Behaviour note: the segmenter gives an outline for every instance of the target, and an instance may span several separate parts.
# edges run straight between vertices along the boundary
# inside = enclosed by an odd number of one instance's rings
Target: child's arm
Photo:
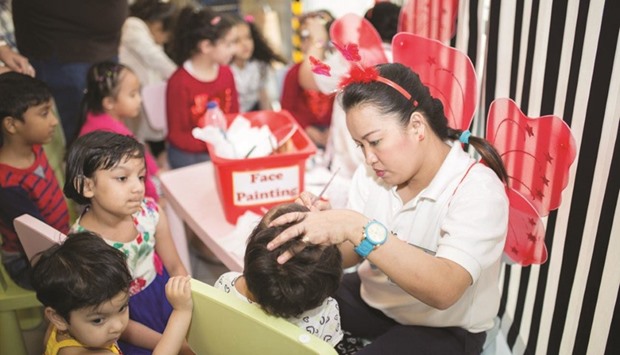
[[[16,218],[25,213],[29,214],[38,219],[45,222],[45,221],[39,209],[29,196],[28,192],[20,186],[4,187],[0,186],[0,216],[3,216],[5,220],[12,221]]]
[[[142,347],[148,349],[154,349],[160,340],[163,335],[143,324],[130,319],[126,328],[121,337],[122,340],[133,345]]]
[[[155,349],[162,339],[163,335],[141,323],[131,320],[130,319],[128,325],[121,337],[121,340],[136,346],[142,347],[146,349]],[[181,350],[178,354],[194,354],[189,348],[189,345],[185,342],[183,342]],[[175,312],[173,311],[170,318],[169,318],[168,324],[172,324],[169,319],[172,319]]]
[[[156,230],[156,240],[155,249],[167,270],[170,276],[185,276],[189,275],[179,256],[172,238],[168,223],[167,217],[162,208],[159,208],[159,221]]]
[[[191,321],[193,304],[191,296],[190,276],[180,276],[170,278],[165,287],[166,292],[166,296],[173,307],[173,311],[169,319],[161,339],[153,351],[153,355],[166,355],[179,353],[183,344]]]
[[[272,110],[272,105],[271,98],[268,91],[265,87],[264,87],[259,90],[259,106],[261,110]]]

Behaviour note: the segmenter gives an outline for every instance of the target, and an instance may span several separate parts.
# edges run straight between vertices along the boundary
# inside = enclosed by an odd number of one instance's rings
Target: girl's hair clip
[[[210,23],[211,25],[216,26],[221,20],[221,16],[217,16],[212,19],[211,19]]]
[[[254,23],[255,19],[254,16],[250,15],[246,15],[245,17],[244,15],[244,20],[249,23]]]

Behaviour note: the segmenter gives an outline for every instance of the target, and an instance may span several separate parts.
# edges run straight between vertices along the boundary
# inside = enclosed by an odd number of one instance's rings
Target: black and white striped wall
[[[500,311],[501,329],[513,354],[620,354],[620,210],[619,201],[620,179],[620,53],[619,45],[620,4],[617,0],[461,0],[459,6],[459,22],[457,35],[451,44],[468,53],[477,68],[481,96],[480,108],[473,126],[474,131],[482,133],[489,104],[494,98],[511,97],[529,117],[553,114],[563,118],[571,127],[578,146],[578,156],[571,169],[570,183],[564,191],[562,206],[548,216],[546,241],[550,256],[546,264],[530,267],[506,266],[500,281],[503,296]]]

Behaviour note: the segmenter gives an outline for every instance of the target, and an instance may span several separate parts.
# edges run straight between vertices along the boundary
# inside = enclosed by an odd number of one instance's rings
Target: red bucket
[[[249,210],[262,215],[265,210],[282,203],[294,201],[304,189],[305,162],[308,157],[316,152],[316,147],[301,127],[287,111],[257,111],[244,113],[244,117],[248,119],[253,127],[259,127],[266,124],[280,143],[294,128],[294,132],[288,140],[286,152],[273,154],[265,157],[240,159],[229,159],[220,157],[216,155],[212,146],[207,144],[214,167],[215,178],[218,194],[223,205],[224,213],[227,221],[232,224],[236,223],[238,217]],[[226,115],[229,122],[238,114]]]

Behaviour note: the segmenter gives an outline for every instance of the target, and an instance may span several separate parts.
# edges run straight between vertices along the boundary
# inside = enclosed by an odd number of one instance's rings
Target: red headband
[[[385,84],[396,90],[409,101],[413,96],[401,86],[395,82],[379,75],[378,71],[374,66],[364,67],[360,64],[361,58],[358,45],[353,43],[348,44],[341,46],[334,42],[332,42],[346,60],[352,64],[347,77],[343,77],[339,84],[339,88],[342,89],[352,83],[367,83],[375,81]],[[313,72],[320,75],[331,76],[329,65],[311,56],[309,57]],[[417,108],[418,104],[417,100],[413,100],[413,106]]]

